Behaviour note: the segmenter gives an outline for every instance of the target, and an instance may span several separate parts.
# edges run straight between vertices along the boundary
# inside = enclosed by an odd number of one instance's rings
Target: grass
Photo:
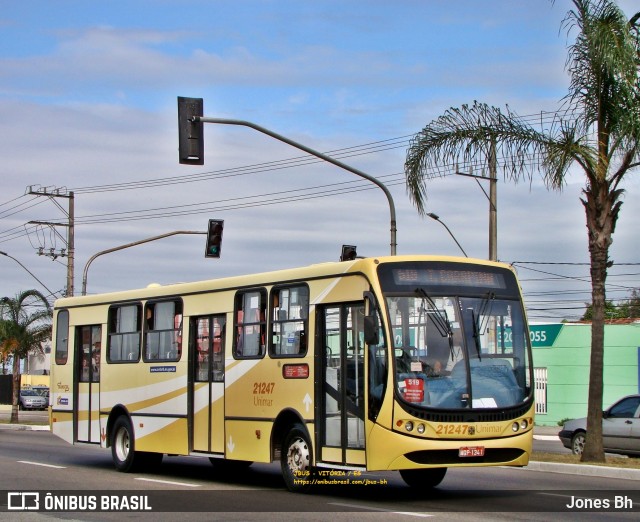
[[[531,461],[548,462],[566,464],[574,464],[595,465],[631,469],[640,469],[640,458],[629,458],[622,456],[614,456],[606,455],[604,463],[584,463],[580,461],[580,457],[572,454],[543,452],[538,452],[534,451],[531,456]]]

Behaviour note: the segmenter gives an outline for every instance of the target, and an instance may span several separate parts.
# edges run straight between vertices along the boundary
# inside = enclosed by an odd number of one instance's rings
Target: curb
[[[522,469],[533,471],[537,471],[566,474],[619,479],[636,480],[640,480],[640,469],[631,469],[582,464],[565,464],[535,461],[530,461],[528,465]]]
[[[535,435],[532,437],[536,440],[544,440],[559,441],[560,439],[561,438],[556,435]]]
[[[50,431],[50,427],[47,425],[28,425],[20,424],[0,423],[0,430],[26,431]]]

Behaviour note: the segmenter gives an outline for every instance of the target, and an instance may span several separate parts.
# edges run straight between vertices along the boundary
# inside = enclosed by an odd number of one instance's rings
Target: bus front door
[[[364,352],[363,327],[364,307],[363,303],[346,303],[321,307],[318,313],[320,342],[324,349],[324,353],[320,352],[322,378],[317,418],[320,426],[318,432],[319,462],[365,466],[364,401],[365,380],[364,369]]]
[[[100,443],[100,432],[99,417],[100,395],[101,329],[101,325],[76,326],[75,339],[75,357],[77,374],[74,406],[74,440],[79,442]]]
[[[190,349],[192,364],[191,393],[191,410],[192,422],[191,447],[195,452],[224,453],[224,356],[226,315],[213,315],[193,318],[191,324],[191,336]]]

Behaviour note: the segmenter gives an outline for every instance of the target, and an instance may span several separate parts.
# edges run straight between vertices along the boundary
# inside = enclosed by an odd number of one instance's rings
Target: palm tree
[[[587,176],[581,200],[585,210],[588,232],[593,309],[587,428],[589,433],[582,457],[582,461],[605,461],[602,440],[603,357],[607,267],[612,266],[608,254],[622,203],[620,186],[624,176],[640,163],[640,84],[638,72],[640,65],[640,11],[629,20],[612,0],[573,0],[574,8],[568,12],[563,24],[568,31],[579,30],[575,41],[568,49],[567,69],[570,76],[569,92],[564,99],[564,109],[555,119],[549,129],[536,129],[507,108],[506,112],[480,103],[450,109],[418,133],[409,146],[405,166],[407,189],[419,212],[425,214],[426,179],[435,176],[429,171],[442,162],[470,161],[478,155],[500,154],[505,178],[515,181],[528,178],[540,170],[548,187],[561,190],[569,169],[575,162]]]
[[[18,417],[20,381],[20,369],[19,365],[20,359],[26,357],[31,351],[38,351],[42,353],[42,343],[51,338],[51,326],[50,319],[52,315],[50,306],[43,294],[36,290],[28,290],[20,293],[14,299],[3,298],[0,307],[0,347],[3,352],[11,354],[13,359],[13,389],[11,423],[18,423]],[[36,311],[30,311],[35,306],[39,306]]]

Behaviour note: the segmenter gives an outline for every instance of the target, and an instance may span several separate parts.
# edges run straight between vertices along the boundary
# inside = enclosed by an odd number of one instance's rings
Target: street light
[[[449,234],[453,239],[464,255],[466,257],[468,257],[467,253],[464,250],[460,244],[446,224],[442,221],[441,221],[439,216],[437,214],[433,213],[427,213],[427,217],[428,216],[434,220],[442,224]]]
[[[129,248],[175,235],[194,234],[201,234],[206,235],[206,232],[192,231],[174,231],[171,232],[151,237],[130,243],[107,249],[96,253],[89,259],[85,265],[83,273],[82,290],[82,295],[86,296],[87,287],[88,271],[91,264],[96,258],[102,255]]]
[[[26,271],[43,287],[53,296],[55,297],[56,293],[52,291],[41,281],[28,269],[19,261],[15,258],[3,251],[0,251],[0,255],[3,255],[13,260],[17,263]]]

